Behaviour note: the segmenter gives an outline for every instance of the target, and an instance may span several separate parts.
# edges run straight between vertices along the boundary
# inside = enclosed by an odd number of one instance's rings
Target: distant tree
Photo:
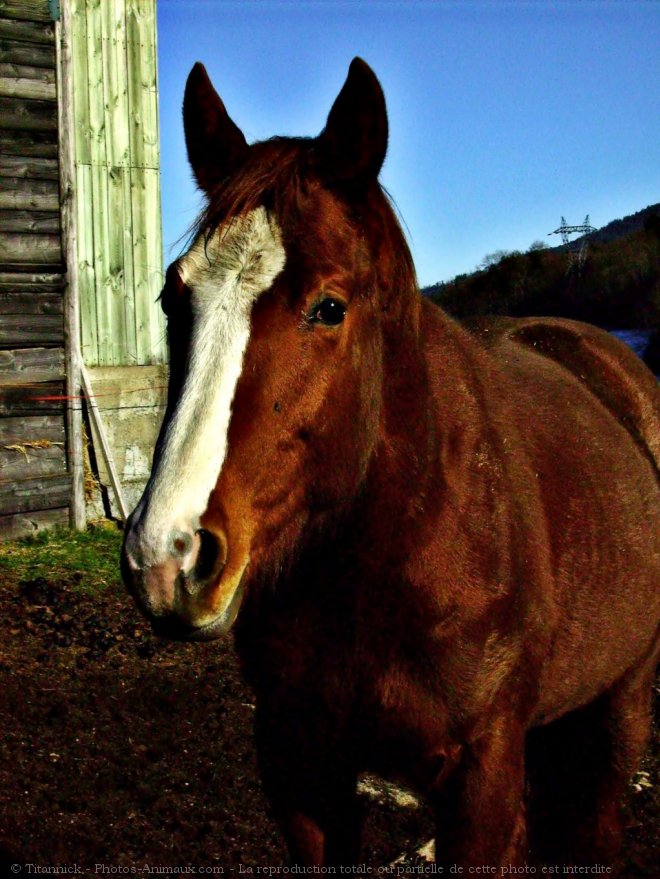
[[[513,254],[513,251],[500,250],[485,255],[477,267],[480,270],[485,270],[493,266],[498,264],[507,257]]]
[[[647,216],[644,222],[644,230],[650,237],[660,238],[660,214],[651,214]]]

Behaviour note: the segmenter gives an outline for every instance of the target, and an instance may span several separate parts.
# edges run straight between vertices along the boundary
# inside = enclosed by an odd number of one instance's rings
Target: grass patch
[[[42,531],[32,536],[0,544],[0,580],[10,584],[42,578],[50,582],[66,582],[82,590],[95,591],[120,583],[119,556],[123,533],[112,526],[91,526],[85,533],[63,528],[57,528]]]

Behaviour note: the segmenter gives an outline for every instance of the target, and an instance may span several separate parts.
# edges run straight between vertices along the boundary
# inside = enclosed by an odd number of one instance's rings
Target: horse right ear
[[[330,179],[345,185],[362,185],[377,178],[386,155],[388,136],[388,124],[385,100],[381,86],[371,68],[361,58],[354,58],[351,63],[346,81],[331,109],[324,129],[316,140],[321,166]]]
[[[189,74],[185,90],[183,109],[184,130],[189,162],[199,187],[208,194],[218,181],[225,177],[244,159],[249,147],[242,132],[230,118],[222,101],[215,90],[203,65],[197,61]]]

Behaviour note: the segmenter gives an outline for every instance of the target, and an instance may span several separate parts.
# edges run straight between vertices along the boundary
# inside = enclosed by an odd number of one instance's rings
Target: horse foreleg
[[[288,795],[284,798],[277,794],[269,798],[274,817],[281,829],[287,845],[289,856],[289,863],[302,866],[353,866],[358,863],[360,846],[360,824],[354,804],[348,800],[342,803],[335,801],[328,810],[328,801],[324,796],[315,797],[308,788],[300,798],[301,804],[294,802],[294,798]]]
[[[599,863],[614,868],[619,858],[623,826],[622,804],[632,775],[639,765],[651,730],[651,697],[658,656],[650,656],[594,701],[546,726],[532,731],[528,752],[528,765],[531,795],[530,802],[530,835],[535,855],[547,862],[586,865]]]
[[[347,764],[346,754],[322,741],[315,744],[312,736],[300,735],[288,725],[257,717],[257,747],[262,783],[274,818],[280,827],[288,848],[290,863],[302,866],[329,866],[352,865],[358,863],[360,847],[360,821],[357,796],[357,773]]]
[[[524,730],[515,727],[509,719],[502,719],[477,740],[464,746],[462,760],[439,790],[432,793],[431,799],[435,808],[436,822],[436,862],[448,868],[456,864],[464,867],[520,865],[524,863],[527,851],[524,800]]]

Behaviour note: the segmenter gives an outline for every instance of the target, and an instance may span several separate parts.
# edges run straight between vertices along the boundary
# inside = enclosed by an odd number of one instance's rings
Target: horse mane
[[[193,234],[210,236],[229,218],[245,213],[261,205],[275,209],[279,216],[288,216],[300,191],[300,181],[305,164],[306,152],[305,147],[312,139],[275,137],[252,145],[245,160],[237,170],[220,179],[208,194],[208,203],[193,226]]]
[[[229,218],[245,213],[261,205],[273,210],[283,224],[299,216],[307,193],[314,184],[324,183],[340,196],[352,221],[360,228],[369,244],[378,268],[378,285],[388,301],[398,295],[411,304],[419,299],[415,269],[410,251],[389,194],[377,180],[359,191],[327,184],[318,168],[317,140],[312,138],[275,137],[252,145],[245,160],[238,170],[221,179],[208,194],[208,202],[191,229],[191,238],[203,235],[208,239]]]

